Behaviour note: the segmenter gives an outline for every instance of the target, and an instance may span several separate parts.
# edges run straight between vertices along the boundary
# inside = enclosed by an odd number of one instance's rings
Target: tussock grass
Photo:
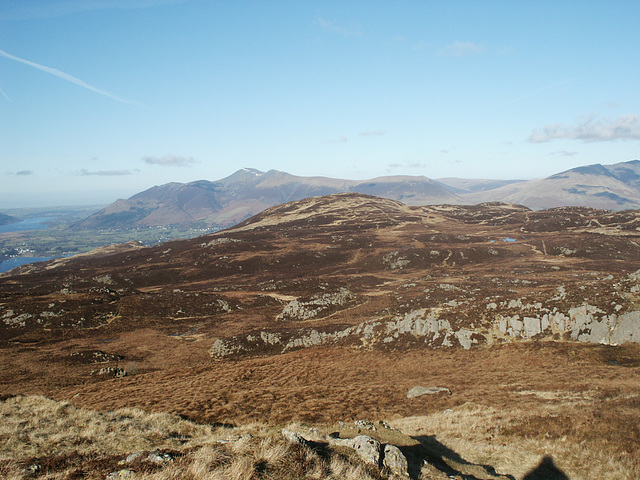
[[[230,480],[273,479],[290,480],[302,478],[313,480],[382,480],[386,478],[381,472],[366,467],[357,459],[328,451],[322,453],[308,447],[290,444],[281,435],[278,429],[258,424],[229,428],[198,424],[170,414],[146,413],[142,410],[127,408],[111,412],[100,412],[79,408],[68,402],[59,402],[40,396],[16,396],[0,402],[0,478],[13,480],[36,477],[45,480],[77,478],[105,478],[107,474],[124,469],[134,470],[136,480]],[[123,462],[129,453],[151,451],[171,452],[172,460],[158,466],[144,461],[145,455],[128,463]]]
[[[0,401],[0,478],[12,480],[35,477],[39,480],[104,479],[109,473],[125,469],[135,471],[135,480],[248,480],[252,479],[309,480],[386,480],[385,472],[364,464],[346,447],[317,446],[313,448],[288,443],[282,436],[279,428],[258,423],[235,428],[195,423],[178,416],[129,408],[108,412],[93,411],[39,396],[19,396]],[[640,478],[640,461],[637,442],[638,422],[629,416],[635,411],[637,398],[604,392],[586,407],[581,396],[569,395],[561,401],[507,410],[490,406],[471,403],[421,416],[399,418],[388,422],[402,431],[387,430],[383,441],[406,447],[411,451],[421,444],[431,463],[417,464],[413,474],[416,479],[449,479],[439,465],[446,464],[465,478],[524,478],[547,456],[572,480],[630,480]],[[299,424],[288,424],[289,428],[319,442],[332,426],[309,429]],[[173,460],[154,465],[145,458],[152,451],[168,453]],[[144,452],[138,459],[125,463],[127,454]],[[354,427],[347,426],[340,434],[349,436]],[[613,429],[621,432],[616,440],[611,435]]]

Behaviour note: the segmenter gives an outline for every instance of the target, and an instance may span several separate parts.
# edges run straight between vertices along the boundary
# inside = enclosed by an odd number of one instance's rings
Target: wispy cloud
[[[527,140],[532,143],[543,143],[558,139],[568,139],[579,140],[586,143],[623,140],[640,140],[640,118],[635,114],[627,114],[614,119],[602,118],[604,119],[597,119],[593,116],[588,117],[577,124],[573,126],[566,126],[560,123],[545,126],[541,129],[534,130]]]
[[[135,171],[127,170],[109,170],[93,171],[89,171],[85,169],[81,169],[78,175],[85,176],[123,176],[132,175],[135,173],[139,172],[139,170],[133,170]]]
[[[444,56],[451,56],[458,57],[476,54],[480,54],[486,51],[485,46],[471,42],[466,42],[456,41],[451,44],[447,45],[438,52]]]
[[[31,175],[34,173],[33,171],[29,169],[30,170],[22,170],[15,172],[11,172],[10,174],[18,176],[26,176]]]
[[[387,165],[387,171],[389,171],[394,170],[399,168],[412,169],[419,169],[426,168],[427,164],[423,162],[414,162],[410,163],[392,163]]]
[[[0,56],[7,58],[32,67],[58,77],[69,82],[89,90],[108,97],[119,102],[130,104],[134,104],[137,103],[122,98],[108,92],[95,87],[73,76],[54,68],[45,66],[19,57],[10,54],[4,51],[0,50]]]
[[[550,155],[570,156],[574,156],[578,154],[578,152],[574,151],[566,151],[562,150],[560,151],[550,152]]]
[[[346,37],[353,37],[362,35],[362,26],[352,24],[347,27],[338,24],[332,21],[326,20],[320,17],[318,17],[315,22],[318,25],[324,30],[330,33],[334,33]]]
[[[371,130],[367,131],[359,132],[359,135],[364,136],[381,136],[386,134],[387,132],[383,130]]]
[[[189,167],[198,162],[190,157],[185,157],[177,155],[165,155],[167,156],[160,157],[146,156],[141,159],[146,163],[153,165],[167,166],[184,167]]]
[[[338,137],[328,140],[327,143],[344,143],[348,142],[348,137],[343,135],[338,136]]]

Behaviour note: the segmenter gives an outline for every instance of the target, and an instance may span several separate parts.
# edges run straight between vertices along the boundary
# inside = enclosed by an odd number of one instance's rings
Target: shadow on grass
[[[475,480],[486,479],[488,474],[493,478],[515,480],[515,476],[508,474],[498,474],[493,466],[469,463],[456,452],[438,441],[435,436],[413,437],[421,443],[418,447],[422,447],[427,455],[424,459],[443,472],[451,476],[459,476],[466,480]],[[536,467],[524,476],[522,480],[571,480],[556,464],[551,456],[545,456]],[[421,465],[410,465],[410,474],[413,478],[417,477]]]
[[[434,435],[426,435],[424,436],[412,437],[420,442],[419,449],[422,449],[424,458],[426,460],[439,470],[450,476],[458,476],[466,480],[478,480],[488,478],[515,480],[514,476],[507,474],[500,474],[496,472],[494,467],[490,465],[486,465],[470,463],[453,450],[438,441]],[[416,464],[417,472],[419,472],[420,466]],[[412,474],[410,465],[410,475],[414,475]]]
[[[568,476],[560,469],[556,466],[551,456],[545,456],[536,468],[523,477],[523,480],[570,480]]]

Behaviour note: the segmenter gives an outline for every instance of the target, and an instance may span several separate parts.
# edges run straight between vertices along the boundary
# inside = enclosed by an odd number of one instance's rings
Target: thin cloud
[[[368,131],[364,131],[359,133],[359,135],[364,136],[381,136],[386,134],[387,132],[383,130],[370,130]]]
[[[578,152],[574,151],[566,151],[563,150],[559,151],[551,152],[550,155],[573,156],[574,156],[578,154]]]
[[[189,167],[198,162],[190,157],[184,157],[177,155],[167,155],[163,157],[158,157],[146,156],[141,159],[146,163],[153,165],[167,166],[184,167]]]
[[[95,87],[77,78],[59,70],[36,63],[10,54],[4,51],[0,50],[0,56],[19,62],[50,74],[89,90],[100,94],[122,103],[133,104],[135,103],[117,96],[108,92]]]
[[[83,169],[78,173],[82,176],[123,176],[132,175],[135,173],[130,170],[110,170],[94,171],[90,171]]]
[[[17,176],[25,176],[32,175],[34,172],[31,170],[22,170],[14,173],[13,174]]]
[[[483,45],[476,44],[472,42],[466,42],[456,41],[446,46],[440,50],[440,54],[444,56],[449,56],[460,57],[469,55],[478,54],[484,53],[486,49]]]
[[[403,168],[412,169],[420,169],[425,168],[427,167],[426,163],[422,162],[413,162],[411,163],[392,163],[387,165],[387,171],[389,171],[393,169]]]
[[[566,139],[579,140],[586,143],[594,142],[617,141],[615,140],[626,141],[640,140],[640,118],[635,114],[627,114],[614,119],[603,118],[599,120],[592,116],[587,118],[575,126],[566,126],[560,123],[545,126],[542,129],[534,130],[527,139],[530,143],[543,143],[558,139]]]
[[[328,21],[320,17],[316,18],[316,24],[320,26],[324,30],[330,33],[335,33],[341,35],[345,37],[356,36],[362,35],[362,27],[359,25],[350,25],[349,27],[345,27],[337,24],[333,22]]]

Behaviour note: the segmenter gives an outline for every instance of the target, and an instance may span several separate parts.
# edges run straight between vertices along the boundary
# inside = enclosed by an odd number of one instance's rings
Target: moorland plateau
[[[137,478],[392,478],[397,472],[364,462],[341,442],[362,433],[399,447],[408,461],[408,476],[425,479],[640,478],[640,210],[612,211],[580,207],[562,207],[539,211],[511,204],[407,206],[401,202],[355,193],[310,198],[273,207],[226,230],[196,238],[145,247],[135,244],[22,267],[0,277],[0,403],[5,426],[0,432],[0,472],[9,478],[103,478],[122,467]],[[309,441],[290,443],[280,432],[284,425]],[[127,462],[128,454],[145,452]]]

